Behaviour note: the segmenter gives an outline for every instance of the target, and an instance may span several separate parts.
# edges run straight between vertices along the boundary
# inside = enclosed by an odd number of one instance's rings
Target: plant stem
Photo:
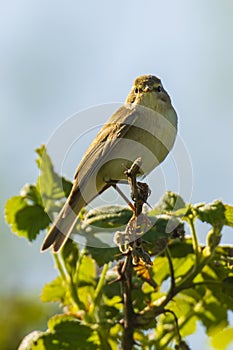
[[[190,225],[192,237],[193,247],[196,257],[196,266],[198,266],[201,258],[200,253],[198,239],[196,231],[194,224],[194,220],[193,217],[189,217],[188,220],[189,225]]]
[[[53,254],[53,256],[55,261],[55,265],[59,272],[62,278],[66,283],[67,281],[67,276],[64,270],[58,254]]]
[[[123,304],[123,311],[124,315],[123,324],[124,328],[123,332],[122,345],[122,350],[130,350],[133,348],[134,342],[133,336],[134,330],[133,322],[134,318],[134,312],[132,302],[132,259],[131,254],[126,256],[126,259],[124,267],[125,267],[124,272],[122,276],[122,282]]]
[[[178,323],[178,319],[175,313],[176,312],[171,311],[173,310],[165,309],[164,312],[167,313],[167,312],[172,314],[174,318],[175,326],[176,331],[178,340],[179,342],[180,343],[182,339],[180,333],[179,325]]]
[[[160,345],[159,349],[162,350],[164,349],[165,350],[174,338],[174,333],[172,332],[167,332],[167,331],[165,328],[164,331],[157,340]],[[194,317],[194,312],[190,312],[184,320],[178,325],[178,322],[176,326],[177,327],[178,327],[179,331],[187,324],[192,317]],[[182,337],[178,336],[179,340],[181,340],[181,338]],[[162,339],[162,344],[160,343]],[[176,330],[177,333],[177,328]]]
[[[95,293],[94,295],[93,302],[90,308],[89,313],[90,317],[93,317],[96,306],[100,303],[100,301],[102,294],[104,284],[106,276],[106,274],[108,270],[109,264],[105,264],[102,270],[100,278],[96,287]]]
[[[174,270],[172,262],[172,260],[169,248],[167,247],[165,251],[168,261],[170,272],[171,280],[171,284],[169,292],[169,294],[173,294],[175,287],[175,279]]]
[[[78,306],[79,309],[82,309],[84,306],[82,302],[80,300],[78,296],[75,284],[73,280],[72,275],[67,274],[64,269],[60,258],[58,254],[53,254],[54,260],[55,260],[55,264],[62,278],[66,285],[66,288],[69,288],[71,293],[72,300],[76,306]]]
[[[101,275],[96,288],[94,297],[95,303],[95,304],[98,303],[100,296],[101,298],[102,291],[104,284],[106,276],[108,270],[109,264],[104,264],[101,274]]]
[[[82,260],[84,256],[86,253],[86,249],[82,249],[84,250],[80,251],[80,253],[76,266],[74,277],[75,284],[78,284],[78,281],[80,269],[82,262]]]
[[[71,293],[72,298],[74,302],[78,308],[79,309],[85,309],[85,306],[81,301],[79,297],[77,292],[77,288],[73,280],[72,276],[70,276],[69,286]]]

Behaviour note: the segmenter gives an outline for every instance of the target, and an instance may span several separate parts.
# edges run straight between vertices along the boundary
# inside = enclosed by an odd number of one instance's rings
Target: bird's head
[[[168,94],[163,87],[160,79],[152,75],[144,75],[135,79],[134,84],[126,100],[126,104],[130,104],[141,105],[154,110],[161,113],[172,107],[170,98]]]

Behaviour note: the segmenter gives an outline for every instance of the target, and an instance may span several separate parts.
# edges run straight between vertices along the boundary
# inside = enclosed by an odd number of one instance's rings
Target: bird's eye
[[[137,88],[135,88],[135,93],[138,93],[139,89]]]
[[[162,91],[162,86],[160,84],[157,88],[157,91],[160,92]]]

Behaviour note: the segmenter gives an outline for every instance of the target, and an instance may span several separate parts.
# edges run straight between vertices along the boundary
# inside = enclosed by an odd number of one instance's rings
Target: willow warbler
[[[140,171],[141,175],[146,175],[164,160],[174,144],[177,132],[177,115],[173,107],[169,96],[163,87],[160,79],[152,75],[144,75],[137,78],[123,106],[118,109],[109,119],[99,132],[85,153],[77,169],[72,189],[61,211],[55,220],[48,233],[41,247],[41,252],[52,246],[54,252],[57,252],[63,246],[71,232],[76,222],[80,210],[96,197],[107,189],[112,185],[120,181],[126,181],[126,177],[125,172],[139,156],[143,159]]]

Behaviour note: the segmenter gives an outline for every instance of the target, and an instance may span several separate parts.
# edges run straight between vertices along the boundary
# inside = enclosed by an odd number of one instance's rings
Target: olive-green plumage
[[[164,89],[159,79],[152,75],[145,75],[137,78],[126,100],[125,104],[114,113],[99,132],[87,150],[82,159],[75,174],[75,178],[71,192],[64,206],[49,231],[43,243],[41,250],[43,251],[52,246],[54,252],[57,252],[64,244],[71,232],[77,220],[77,216],[81,209],[101,193],[111,186],[111,183],[126,180],[125,170],[130,167],[138,157],[142,158],[141,174],[147,174],[163,161],[171,149],[174,143],[177,131],[177,115],[171,103],[170,97]]]

